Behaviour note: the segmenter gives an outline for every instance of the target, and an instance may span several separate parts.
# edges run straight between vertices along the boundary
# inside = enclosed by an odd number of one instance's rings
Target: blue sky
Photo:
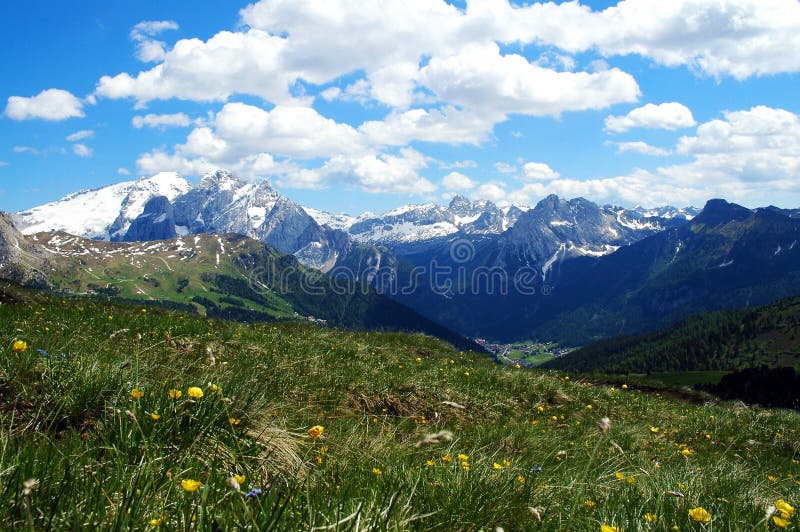
[[[303,204],[336,212],[382,211],[406,203],[445,202],[456,193],[503,203],[534,203],[549,193],[626,205],[697,204],[721,196],[749,206],[800,207],[800,82],[800,4],[794,0],[644,0],[511,4],[506,0],[443,1],[265,0],[258,2],[171,2],[42,1],[6,3],[0,23],[4,44],[0,49],[0,210],[17,211],[58,199],[68,193],[165,171],[177,171],[191,180],[214,168],[227,168],[249,179],[269,178],[278,189]]]

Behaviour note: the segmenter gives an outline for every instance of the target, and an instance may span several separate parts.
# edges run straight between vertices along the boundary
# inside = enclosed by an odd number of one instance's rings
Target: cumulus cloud
[[[495,162],[494,167],[498,172],[506,174],[514,173],[517,171],[517,167],[503,162]]]
[[[72,149],[74,154],[82,158],[90,158],[93,154],[93,150],[89,147],[82,143],[78,143],[73,145]]]
[[[32,97],[10,96],[8,100],[4,115],[14,120],[41,119],[51,121],[60,121],[75,117],[81,118],[85,116],[83,109],[83,102],[66,90],[58,89],[47,89]]]
[[[506,199],[506,191],[499,183],[487,183],[479,186],[471,196],[475,199],[485,199],[496,203]]]
[[[343,183],[371,193],[398,193],[418,195],[433,192],[438,187],[420,175],[418,171],[427,167],[426,157],[412,149],[403,149],[399,155],[378,154],[352,157],[336,156],[328,160],[322,167],[314,169],[303,169],[289,173],[277,180],[280,185],[295,188],[321,188],[331,183]]]
[[[702,74],[713,76],[731,76],[740,80],[755,75],[800,71],[800,55],[786,52],[800,47],[800,4],[794,0],[730,0],[720,1],[698,0],[627,0],[600,11],[593,11],[589,6],[576,2],[538,3],[517,7],[505,0],[472,0],[467,7],[467,18],[500,41],[550,45],[572,54],[594,50],[607,57],[636,54],[666,66],[686,66]]]
[[[359,126],[359,131],[365,135],[367,140],[375,145],[401,146],[413,141],[419,141],[452,144],[479,144],[488,139],[495,124],[505,119],[502,115],[487,113],[474,112],[449,106],[428,110],[422,109],[413,109],[402,112],[393,112],[380,121],[368,121]]]
[[[552,180],[560,178],[560,174],[552,169],[550,166],[544,163],[533,162],[529,162],[523,165],[523,173],[522,177],[527,180]]]
[[[608,116],[605,120],[605,129],[610,132],[617,133],[625,132],[634,128],[644,128],[674,130],[691,127],[697,125],[689,108],[677,102],[671,102],[658,105],[648,104],[634,109],[624,116]]]
[[[466,190],[476,187],[477,183],[464,174],[454,171],[443,177],[441,183],[444,188],[449,191]]]
[[[127,176],[131,175],[131,173],[127,168],[121,167],[117,169],[117,173],[120,175]]]
[[[184,113],[175,113],[173,114],[149,114],[141,116],[134,116],[132,119],[132,124],[135,128],[140,129],[144,127],[163,129],[169,127],[186,127],[192,124],[192,120]]]
[[[616,147],[618,153],[632,152],[650,156],[667,156],[671,154],[671,151],[648,144],[642,141],[633,141],[629,142],[610,142],[608,144]]]
[[[578,72],[559,72],[531,63],[522,56],[514,54],[502,55],[497,43],[467,45],[459,53],[444,57],[434,57],[421,71],[421,79],[440,99],[470,108],[501,115],[513,113],[541,116],[559,116],[562,112],[605,108],[616,103],[637,101],[640,93],[638,85],[632,76],[618,69],[612,69],[596,73]]]
[[[162,61],[166,55],[166,43],[152,38],[165,31],[178,29],[179,27],[177,23],[173,21],[142,21],[135,25],[131,31],[130,36],[137,46],[137,57],[144,62],[153,62]]]
[[[90,138],[92,138],[95,134],[93,130],[81,130],[66,136],[66,140],[70,142],[74,142]]]
[[[757,206],[772,202],[777,191],[787,205],[800,205],[800,189],[797,184],[797,176],[800,172],[800,116],[790,111],[762,106],[757,106],[750,109],[723,113],[723,118],[707,122],[697,127],[695,135],[682,137],[678,142],[677,152],[693,159],[686,163],[658,167],[653,171],[637,169],[623,176],[583,180],[561,178],[553,181],[528,183],[506,195],[513,202],[530,202],[552,193],[567,197],[584,196],[597,201],[607,201],[654,206],[670,203],[682,205],[702,205],[708,198],[721,197],[750,206]]]

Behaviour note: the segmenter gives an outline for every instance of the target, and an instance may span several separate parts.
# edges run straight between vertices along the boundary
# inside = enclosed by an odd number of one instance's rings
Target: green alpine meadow
[[[638,389],[633,385],[585,380],[577,375],[494,364],[486,355],[462,352],[423,334],[348,332],[300,322],[249,324],[220,321],[178,311],[51,296],[3,284],[0,308],[0,520],[13,529],[270,530],[767,530],[797,527],[793,509],[800,503],[800,416],[796,411],[750,407],[740,403],[720,403],[709,396]]]

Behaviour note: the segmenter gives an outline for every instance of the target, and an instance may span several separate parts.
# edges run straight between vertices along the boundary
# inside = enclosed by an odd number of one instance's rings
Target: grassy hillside
[[[637,336],[616,338],[600,342],[546,363],[545,367],[582,372],[623,373],[642,373],[680,371],[705,371],[718,370],[731,371],[764,365],[770,367],[800,367],[800,298],[788,298],[763,307],[709,313],[689,318],[672,327],[658,332]]]
[[[629,389],[595,385],[564,375],[495,365],[482,356],[462,353],[422,335],[342,332],[301,323],[245,325],[167,311],[78,300],[61,301],[4,285],[0,292],[0,518],[8,528],[49,529],[297,529],[488,530],[492,529],[599,530],[603,524],[626,530],[770,530],[776,527],[764,512],[780,498],[795,507],[800,503],[800,417],[797,413],[683,403]],[[707,511],[712,524],[703,526],[689,516],[702,517],[699,506]],[[308,430],[319,424],[325,431],[314,440]],[[603,416],[611,420],[605,433],[597,425]],[[438,441],[422,444],[430,434],[438,434]]]
[[[331,325],[356,329],[423,332],[445,340],[462,349],[481,349],[478,345],[352,279],[334,279],[318,271],[302,266],[294,256],[283,254],[256,240],[233,234],[222,235],[204,234],[153,242],[117,243],[89,240],[62,233],[43,233],[31,237],[30,243],[55,259],[45,272],[50,289],[78,294],[94,294],[117,300],[138,300],[196,312],[209,317],[248,321],[269,321],[293,319],[297,316],[321,319]]]

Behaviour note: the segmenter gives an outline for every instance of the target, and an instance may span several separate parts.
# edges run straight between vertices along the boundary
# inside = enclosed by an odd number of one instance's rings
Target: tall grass
[[[0,520],[10,528],[33,529],[127,528],[301,530],[489,530],[493,529],[598,530],[604,524],[626,530],[776,530],[766,511],[778,499],[800,504],[800,417],[796,412],[707,404],[688,404],[631,389],[590,384],[564,375],[497,366],[478,355],[460,353],[432,339],[418,335],[343,332],[304,324],[239,325],[158,310],[39,298],[24,304],[0,304]],[[445,430],[453,434],[449,441],[417,446],[425,435]],[[700,506],[712,515],[708,525],[691,520],[689,510]],[[324,435],[314,440],[306,432],[312,425],[324,425]],[[197,491],[185,491],[182,479],[202,482]],[[27,341],[27,350],[15,353],[11,347],[16,339]],[[612,420],[607,433],[596,426],[602,416]],[[189,397],[189,386],[202,388],[203,397]],[[236,490],[231,477],[245,477]]]

